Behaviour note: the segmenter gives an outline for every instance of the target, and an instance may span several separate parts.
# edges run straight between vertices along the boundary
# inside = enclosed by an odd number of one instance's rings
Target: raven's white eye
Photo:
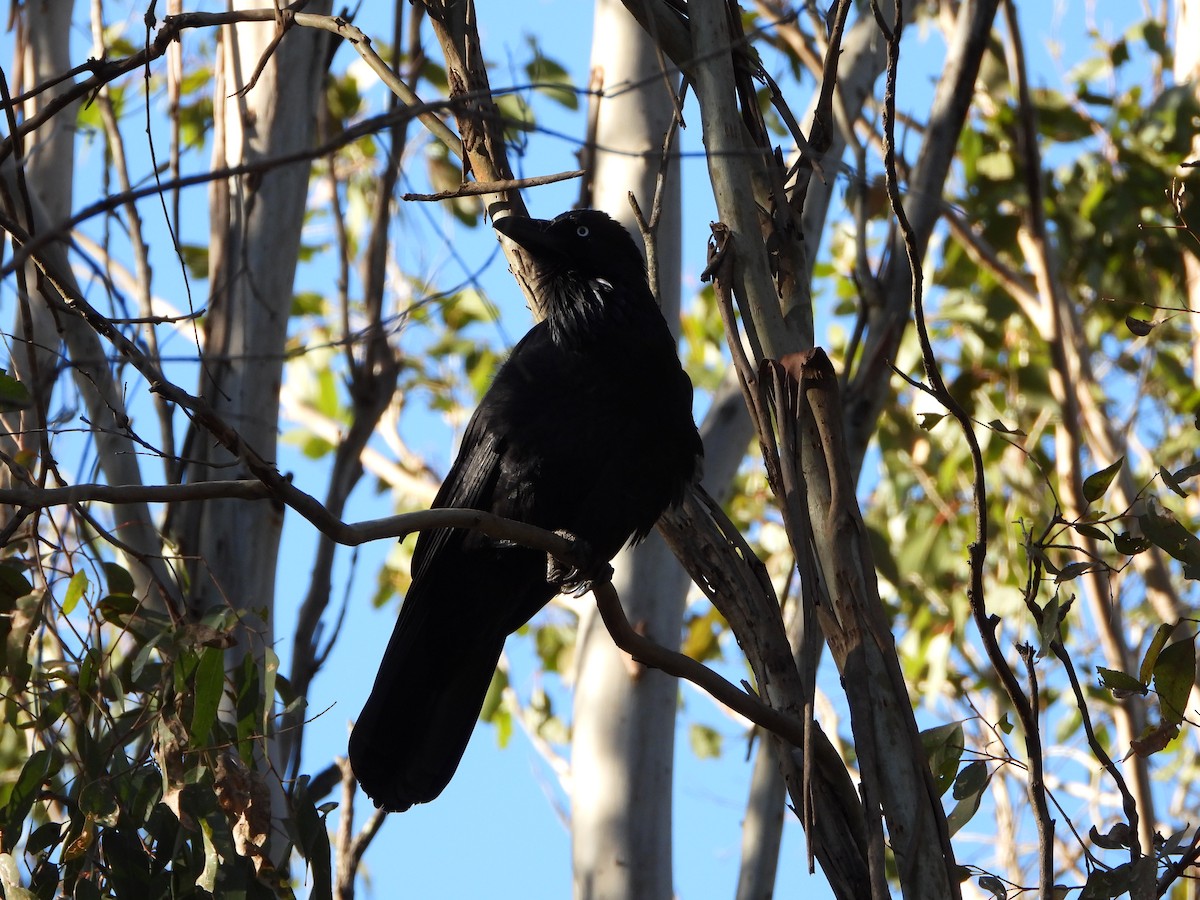
[[[583,225],[579,225],[576,231],[578,237],[585,238],[589,236],[590,232],[587,226]]]

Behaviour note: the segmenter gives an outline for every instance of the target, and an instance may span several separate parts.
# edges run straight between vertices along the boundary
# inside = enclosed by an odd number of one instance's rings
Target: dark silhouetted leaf
[[[960,800],[983,791],[990,779],[990,775],[985,762],[977,760],[969,763],[960,770],[954,782],[952,796],[956,799]]]
[[[1161,751],[1179,735],[1179,726],[1165,721],[1158,725],[1147,728],[1139,738],[1131,740],[1131,751],[1140,757],[1145,758]]]
[[[1196,661],[1195,636],[1168,645],[1160,652],[1153,668],[1153,685],[1158,694],[1160,711],[1164,721],[1176,725],[1182,724],[1191,690],[1195,681]]]
[[[1186,499],[1189,495],[1179,484],[1176,480],[1173,474],[1164,467],[1160,465],[1159,472],[1159,476],[1163,481],[1175,494]]]
[[[1153,544],[1184,564],[1183,569],[1184,576],[1190,579],[1200,579],[1200,540],[1178,521],[1172,513],[1158,505],[1152,497],[1147,500],[1147,511],[1138,517],[1139,521],[1146,536]]]
[[[1000,419],[994,419],[988,422],[988,427],[1000,433],[1022,436],[1027,434],[1019,428],[1012,428],[1006,425]]]
[[[1105,833],[1099,832],[1095,825],[1091,826],[1089,833],[1089,838],[1094,845],[1102,849],[1113,850],[1126,849],[1130,847],[1135,838],[1135,834],[1128,824],[1124,822],[1117,822]]]
[[[1108,533],[1101,529],[1093,525],[1081,523],[1072,526],[1074,530],[1078,533],[1099,541],[1111,542],[1112,539]]]
[[[1117,551],[1128,556],[1132,556],[1145,551],[1152,545],[1148,539],[1142,536],[1134,536],[1127,533],[1122,533],[1115,536],[1114,541],[1114,545]]]
[[[990,892],[992,896],[996,900],[1007,900],[1008,894],[1006,886],[997,876],[991,875],[980,876],[977,883],[980,889]]]
[[[1144,695],[1149,691],[1148,687],[1133,676],[1123,672],[1103,667],[1097,667],[1097,672],[1102,686],[1115,692],[1134,693]]]
[[[1157,327],[1157,323],[1136,318],[1128,315],[1125,319],[1125,323],[1130,332],[1139,337],[1147,336]]]
[[[953,722],[922,731],[920,736],[932,771],[934,775],[939,795],[943,794],[954,782],[958,773],[959,763],[964,747],[964,736],[961,722]]]

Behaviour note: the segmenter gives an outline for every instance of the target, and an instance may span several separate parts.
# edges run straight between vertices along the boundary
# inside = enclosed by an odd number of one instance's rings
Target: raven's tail
[[[431,801],[439,795],[455,772],[471,736],[501,652],[505,635],[485,637],[464,635],[461,629],[437,627],[428,621],[416,621],[402,611],[382,661],[372,691],[351,733],[348,753],[355,776],[375,805],[390,811],[404,811],[414,804]]]

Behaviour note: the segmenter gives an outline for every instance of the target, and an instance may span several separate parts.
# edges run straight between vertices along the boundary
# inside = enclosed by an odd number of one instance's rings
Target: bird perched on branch
[[[626,543],[645,538],[665,508],[678,502],[698,472],[701,444],[691,413],[692,387],[678,360],[676,344],[650,290],[641,253],[628,232],[603,212],[577,209],[549,221],[507,217],[493,226],[532,257],[538,272],[535,289],[546,316],[516,345],[470,420],[457,457],[432,505],[479,509],[583,540],[598,563],[608,562]],[[546,554],[472,531],[440,529],[420,533],[412,561],[412,580],[371,693],[350,737],[349,754],[355,776],[376,805],[395,812],[437,797],[455,772],[477,719],[507,635],[522,626],[568,582],[579,578],[547,564]]]

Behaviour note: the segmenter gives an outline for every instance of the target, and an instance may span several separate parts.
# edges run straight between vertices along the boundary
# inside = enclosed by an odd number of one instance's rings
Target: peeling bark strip
[[[776,412],[788,410],[799,442],[790,448],[792,427],[781,428],[781,463],[785,470],[799,462],[801,477],[794,479],[806,496],[812,550],[822,591],[817,594],[817,614],[846,689],[861,776],[868,831],[874,840],[882,811],[905,896],[955,896],[954,861],[942,806],[925,756],[880,596],[867,531],[860,515],[843,433],[843,410],[834,368],[824,351],[819,348],[762,364],[782,391],[774,397]],[[872,879],[878,890],[883,871],[876,872],[876,852],[871,852]]]
[[[707,276],[712,278],[746,400],[758,430],[768,479],[779,503],[801,577],[806,612],[816,614],[845,683],[862,778],[862,800],[853,804],[862,817],[857,890],[839,882],[822,857],[823,842],[813,839],[824,829],[832,807],[794,789],[794,773],[787,784],[824,869],[839,896],[888,897],[883,820],[887,829],[905,897],[957,897],[959,892],[945,817],[918,734],[893,641],[883,613],[866,531],[855,499],[854,478],[843,431],[844,409],[832,364],[821,348],[788,354],[782,360],[762,359],[756,369],[737,340],[738,322],[733,313],[737,265],[728,227],[715,223]],[[814,686],[803,683],[789,652],[790,679],[797,686],[793,701],[803,710]],[[725,614],[753,665],[755,655],[732,616]],[[772,618],[761,613],[752,620],[760,636]],[[808,715],[805,742],[813,740],[815,724]],[[808,786],[820,766],[805,766]],[[805,746],[804,759],[818,760]]]

